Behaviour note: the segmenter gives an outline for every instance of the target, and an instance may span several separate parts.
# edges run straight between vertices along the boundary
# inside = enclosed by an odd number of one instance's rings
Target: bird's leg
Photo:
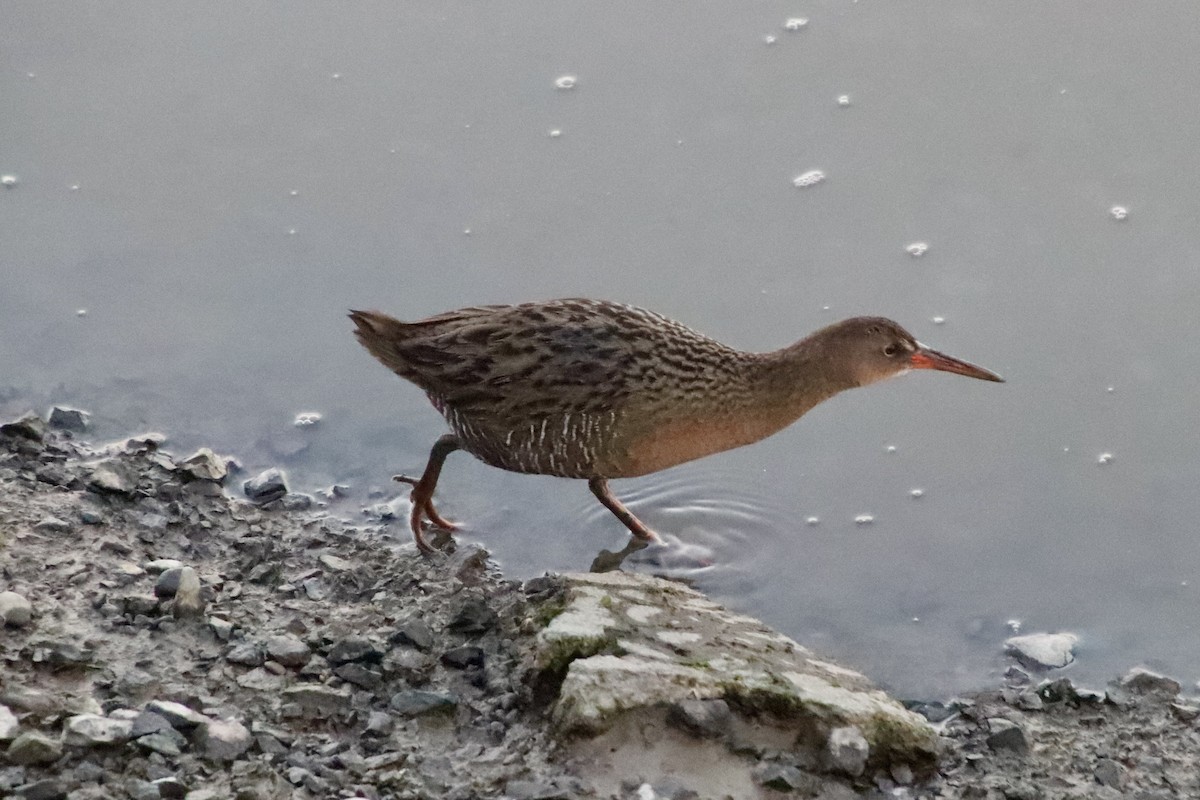
[[[613,495],[605,478],[594,477],[589,480],[589,487],[598,500],[619,519],[637,539],[647,542],[656,542],[660,539],[653,531],[646,526]]]
[[[433,506],[432,498],[444,461],[449,454],[461,448],[461,441],[453,434],[446,434],[439,438],[432,447],[427,465],[420,479],[416,480],[403,475],[394,476],[394,480],[410,484],[414,487],[410,497],[412,508],[410,524],[417,547],[422,553],[429,554],[433,552],[433,548],[425,541],[422,529],[422,516],[427,517],[433,525],[446,530],[454,530],[456,526],[443,518]]]

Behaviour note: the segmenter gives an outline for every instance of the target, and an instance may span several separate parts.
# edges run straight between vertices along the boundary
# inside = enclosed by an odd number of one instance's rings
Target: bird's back
[[[517,305],[467,307],[406,324],[378,312],[352,312],[360,342],[387,367],[425,390],[469,451],[488,463],[511,470],[572,477],[614,477],[641,473],[631,463],[630,451],[648,432],[688,416],[698,405],[717,410],[740,392],[747,356],[666,317],[631,306],[587,299],[567,299]]]

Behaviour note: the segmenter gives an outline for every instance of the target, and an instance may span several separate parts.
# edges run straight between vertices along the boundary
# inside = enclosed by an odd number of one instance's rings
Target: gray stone
[[[0,743],[9,742],[16,737],[19,731],[19,722],[16,717],[6,705],[0,705]]]
[[[304,666],[310,659],[312,654],[308,645],[297,637],[289,634],[270,637],[266,643],[266,650],[269,657],[283,666],[298,668]]]
[[[73,642],[53,640],[40,640],[32,643],[34,651],[33,659],[34,663],[46,663],[61,667],[77,667],[89,665],[94,655],[92,651],[81,647]]]
[[[435,712],[446,713],[453,711],[457,704],[457,699],[453,694],[415,690],[406,690],[396,694],[391,698],[390,705],[393,710],[404,716],[419,716]]]
[[[794,766],[774,763],[769,763],[761,766],[754,771],[754,776],[760,785],[780,792],[794,792],[807,791],[813,788],[813,778]]]
[[[224,460],[218,457],[210,448],[201,448],[178,464],[177,468],[179,472],[194,480],[201,480],[221,484],[228,475],[228,469]]]
[[[335,572],[346,571],[354,568],[354,563],[347,560],[331,554],[323,554],[317,559],[323,566]]]
[[[32,606],[28,599],[13,591],[0,592],[0,618],[6,626],[23,627],[29,625],[32,620]]]
[[[449,630],[468,635],[476,635],[486,632],[495,626],[498,620],[497,614],[483,598],[469,598],[461,605],[448,625]]]
[[[368,716],[364,732],[364,735],[371,735],[381,737],[385,737],[390,734],[394,726],[394,720],[392,716],[384,712],[376,711],[371,711]]]
[[[384,653],[368,639],[362,636],[351,636],[337,642],[331,647],[326,656],[331,664],[340,664],[353,661],[379,661]]]
[[[831,730],[827,742],[827,754],[832,768],[856,778],[863,773],[870,751],[869,744],[859,729],[854,726],[843,726]]]
[[[16,420],[0,425],[0,434],[15,437],[36,441],[41,441],[46,433],[46,422],[39,416],[32,412],[28,412]]]
[[[383,682],[382,676],[379,672],[372,670],[361,664],[352,662],[338,666],[333,670],[335,675],[347,682],[365,689],[373,691],[381,687]]]
[[[61,533],[68,533],[72,531],[74,526],[69,522],[55,516],[50,515],[43,518],[34,526],[34,529],[40,532]]]
[[[159,715],[165,718],[175,730],[188,731],[211,721],[209,717],[188,707],[184,704],[172,701],[165,701],[155,700],[146,704],[145,710]]]
[[[1125,674],[1120,681],[1121,687],[1136,694],[1149,695],[1156,695],[1166,697],[1173,697],[1179,694],[1182,688],[1179,682],[1171,678],[1140,667],[1135,667]]]
[[[253,667],[261,666],[265,660],[264,653],[257,643],[244,641],[233,645],[225,655],[226,660],[232,663]]]
[[[481,667],[484,663],[484,652],[481,648],[473,646],[464,646],[449,650],[443,653],[440,658],[443,664],[458,669],[466,669],[472,667]]]
[[[233,718],[222,720],[212,720],[197,728],[195,743],[202,750],[205,757],[215,761],[233,761],[242,755],[249,747],[253,740],[250,730]]]
[[[187,743],[186,737],[178,731],[173,728],[151,733],[134,740],[139,747],[170,757],[176,757],[182,754],[182,749]]]
[[[131,737],[138,738],[149,734],[173,729],[169,720],[160,714],[144,710],[133,720],[131,731]]]
[[[429,651],[433,645],[433,636],[428,625],[418,619],[409,619],[399,625],[389,639],[394,643],[414,647],[422,651]]]
[[[667,718],[669,722],[699,737],[710,738],[722,738],[730,733],[733,718],[728,704],[722,699],[701,700],[695,699],[684,699],[670,707]]]
[[[288,492],[284,475],[279,469],[273,468],[264,471],[244,482],[243,487],[244,494],[253,502],[257,504],[266,504],[281,498]]]
[[[201,592],[201,585],[198,574],[192,567],[188,566],[181,570],[172,613],[178,619],[196,618],[202,615],[204,610],[204,603]]]
[[[68,407],[56,406],[51,409],[48,422],[51,428],[80,433],[86,431],[89,425],[90,414],[82,410]]]
[[[291,687],[284,690],[280,695],[285,702],[295,703],[306,715],[317,716],[333,715],[349,709],[351,697],[349,693],[318,686],[304,686]]]
[[[132,720],[116,719],[94,714],[80,714],[68,718],[64,726],[63,735],[63,743],[68,746],[79,747],[92,747],[122,744],[131,739],[133,724]]]
[[[226,642],[231,638],[234,628],[233,623],[228,620],[219,617],[211,616],[208,619],[208,623],[214,635],[219,641]]]
[[[187,794],[187,786],[174,776],[169,776],[155,780],[151,782],[157,791],[159,797],[165,800],[184,800]]]
[[[64,800],[67,796],[66,788],[63,782],[56,778],[48,778],[28,784],[20,788],[20,795],[25,800]]]
[[[291,511],[305,511],[310,509],[314,506],[315,501],[311,494],[303,493],[289,492],[281,499],[281,506],[284,510]]]
[[[1097,762],[1094,772],[1095,779],[1100,785],[1122,790],[1128,781],[1128,771],[1125,766],[1114,760],[1106,758],[1101,758]]]
[[[59,741],[36,731],[28,731],[17,736],[9,745],[6,751],[7,760],[12,764],[23,765],[48,764],[53,763],[62,756],[62,747]]]
[[[99,525],[104,524],[105,518],[98,512],[92,509],[82,509],[79,514],[80,521],[86,525]]]
[[[183,566],[169,568],[160,573],[154,587],[154,594],[160,598],[169,599],[174,597],[178,589],[183,568]]]
[[[1028,751],[1028,743],[1024,729],[1014,722],[1001,718],[988,718],[987,722],[989,733],[986,739],[988,746],[994,751],[1009,751],[1024,756]]]
[[[131,495],[136,492],[138,481],[138,475],[134,467],[123,461],[116,459],[110,459],[93,467],[88,485],[93,490],[104,493]]]
[[[1032,668],[1049,669],[1065,667],[1074,661],[1073,649],[1080,639],[1077,635],[1069,633],[1035,633],[1011,637],[1005,641],[1006,651],[1015,656],[1025,665]]]
[[[509,780],[505,787],[505,795],[513,800],[572,800],[574,794],[549,784],[526,780]]]

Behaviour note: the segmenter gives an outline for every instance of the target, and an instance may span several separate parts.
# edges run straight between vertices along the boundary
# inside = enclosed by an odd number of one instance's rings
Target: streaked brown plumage
[[[607,479],[639,476],[759,440],[785,427],[833,394],[915,368],[938,369],[992,381],[1002,381],[994,373],[925,348],[895,322],[877,317],[856,317],[828,326],[790,346],[767,353],[740,352],[654,312],[606,301],[566,299],[517,305],[468,307],[407,324],[379,312],[351,311],[359,341],[386,366],[423,389],[454,431],[436,442],[422,478],[414,483],[411,525],[418,548],[430,551],[422,532],[423,517],[439,527],[453,529],[435,510],[431,498],[445,457],[456,449],[464,449],[484,462],[510,471],[587,479],[594,494],[640,539],[655,536],[609,492]]]

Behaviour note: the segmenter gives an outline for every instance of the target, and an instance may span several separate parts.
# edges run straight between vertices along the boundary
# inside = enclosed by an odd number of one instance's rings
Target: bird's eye
[[[898,353],[900,348],[897,344],[893,343],[886,346],[883,351],[885,355],[889,357],[894,356]]]

